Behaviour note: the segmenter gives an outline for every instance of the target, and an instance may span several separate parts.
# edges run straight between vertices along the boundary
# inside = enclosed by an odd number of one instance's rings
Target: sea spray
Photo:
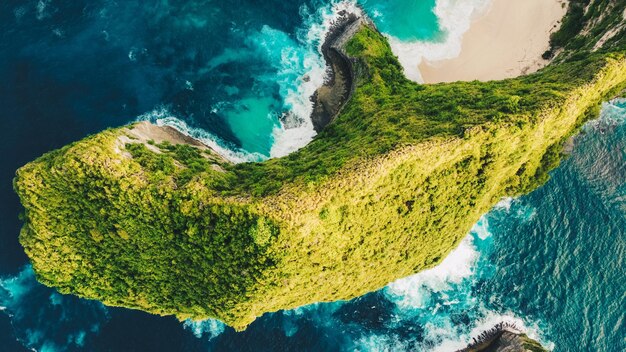
[[[190,126],[186,119],[176,116],[163,106],[139,116],[137,120],[147,120],[157,124],[170,126],[205,143],[227,159],[235,163],[257,161],[287,155],[307,145],[316,134],[310,117],[313,109],[312,97],[316,90],[321,87],[327,78],[328,69],[321,52],[322,45],[326,36],[344,12],[362,14],[355,1],[333,1],[312,11],[306,6],[301,6],[300,15],[303,19],[303,25],[297,30],[295,39],[286,33],[268,26],[263,26],[260,31],[251,33],[245,43],[246,48],[236,52],[228,48],[221,54],[211,59],[205,70],[210,71],[223,64],[250,56],[259,56],[267,60],[268,64],[274,67],[275,73],[254,78],[266,85],[276,84],[282,101],[282,111],[272,111],[271,101],[261,102],[262,97],[243,98],[234,102],[221,102],[214,105],[213,112],[225,116],[236,134],[241,133],[245,126],[253,122],[247,119],[268,119],[274,121],[271,136],[258,136],[253,139],[272,138],[271,148],[268,155],[238,147],[207,131]],[[251,110],[250,105],[258,105],[259,109]],[[259,114],[267,116],[250,116],[250,113]]]
[[[31,349],[41,351],[60,351],[82,349],[85,345],[87,340],[98,334],[102,325],[109,320],[108,311],[100,302],[79,299],[74,296],[63,296],[52,289],[44,286],[37,282],[32,267],[28,264],[16,276],[0,278],[0,310],[9,316],[17,338],[23,345]]]
[[[491,0],[473,0],[469,1],[447,0],[437,0],[433,11],[438,18],[439,30],[440,34],[435,41],[405,41],[387,34],[393,52],[396,54],[405,71],[405,75],[410,79],[417,82],[424,82],[418,68],[424,60],[431,61],[437,61],[454,58],[460,55],[463,36],[469,29],[472,21],[483,14],[488,10]]]
[[[485,298],[481,293],[497,272],[491,257],[494,244],[494,235],[504,236],[498,225],[503,219],[512,218],[523,223],[533,220],[534,209],[526,203],[510,198],[504,198],[492,211],[481,218],[460,245],[436,267],[394,282],[383,289],[351,300],[307,305],[296,309],[267,314],[249,327],[246,333],[255,339],[267,333],[266,326],[282,329],[276,348],[287,348],[291,343],[298,344],[308,336],[325,336],[317,347],[324,351],[324,341],[332,341],[335,349],[354,351],[408,351],[413,350],[436,351],[452,351],[466,347],[477,336],[501,323],[515,325],[519,330],[548,347],[554,346],[543,334],[544,323],[520,316],[519,312],[510,310],[499,304],[500,297]],[[218,338],[230,339],[230,331],[225,331]]]
[[[412,276],[398,280],[388,285],[384,291],[399,307],[414,308],[424,308],[429,307],[431,293],[452,289],[452,284],[459,284],[465,279],[469,277],[473,274],[479,254],[473,243],[473,236],[470,235],[465,238],[460,245],[447,256],[440,264],[433,268],[421,272]]]
[[[206,70],[210,71],[220,65],[249,56],[262,56],[274,67],[275,74],[255,77],[266,85],[277,84],[282,103],[282,111],[273,111],[270,101],[255,103],[260,97],[249,97],[248,104],[260,107],[252,113],[268,116],[250,116],[246,107],[237,108],[244,100],[217,103],[212,111],[227,117],[236,133],[242,133],[242,124],[252,123],[249,118],[275,120],[270,136],[265,137],[272,139],[269,155],[234,146],[215,135],[191,126],[184,120],[161,107],[140,116],[139,120],[147,120],[174,127],[191,136],[200,139],[226,158],[234,162],[247,162],[285,156],[307,145],[316,135],[310,116],[313,108],[311,97],[327,78],[328,68],[322,56],[321,49],[324,39],[338,19],[346,12],[362,15],[362,11],[355,0],[332,1],[312,11],[305,5],[301,5],[300,14],[304,24],[297,30],[295,39],[291,39],[288,34],[265,25],[259,32],[250,34],[246,42],[247,49],[236,52],[231,49],[227,49],[208,63]],[[438,0],[433,10],[438,19],[441,41],[403,41],[388,34],[392,48],[402,64],[408,77],[417,81],[422,81],[417,67],[422,60],[440,60],[457,56],[460,52],[462,36],[469,28],[472,18],[485,11],[490,0],[474,0],[470,2],[460,2],[453,0]]]
[[[304,27],[297,31],[297,37],[306,52],[301,64],[304,69],[304,73],[297,77],[295,88],[292,82],[282,82],[281,87],[281,94],[284,98],[285,106],[288,110],[280,121],[280,126],[275,128],[273,133],[274,143],[270,153],[270,157],[281,157],[289,154],[307,145],[316,134],[311,118],[313,103],[311,98],[318,88],[320,88],[328,77],[328,67],[322,56],[322,46],[327,35],[332,30],[333,26],[346,12],[359,15],[363,15],[355,1],[333,1],[329,4],[321,7],[312,13],[307,6],[302,6],[300,11],[304,21]],[[291,52],[283,54],[279,76],[284,72],[289,72],[293,70],[293,63],[297,60]]]
[[[215,151],[228,160],[235,163],[261,161],[267,158],[259,153],[250,153],[246,151],[229,144],[220,138],[202,129],[191,127],[184,121],[172,115],[166,107],[162,106],[154,110],[138,117],[136,121],[148,121],[159,126],[169,126],[175,128],[182,133],[198,140],[210,147]]]
[[[463,349],[477,336],[498,324],[503,323],[517,326],[520,331],[550,347],[554,345],[541,334],[542,323],[526,319],[509,310],[496,308],[478,294],[482,290],[482,286],[494,276],[495,269],[489,255],[493,248],[493,230],[489,225],[491,220],[509,217],[519,218],[523,222],[531,220],[532,209],[517,200],[505,197],[492,211],[481,218],[458,247],[454,250],[436,267],[392,283],[382,290],[386,298],[395,304],[394,315],[397,318],[387,321],[384,332],[365,333],[356,343],[356,350],[363,351],[424,350],[433,351],[451,351]],[[414,336],[406,335],[406,324],[411,324],[415,326]]]
[[[618,98],[611,101],[602,103],[602,112],[599,118],[587,122],[583,127],[583,131],[587,132],[591,132],[592,130],[596,130],[603,134],[607,128],[613,128],[624,123],[626,120],[626,98]]]

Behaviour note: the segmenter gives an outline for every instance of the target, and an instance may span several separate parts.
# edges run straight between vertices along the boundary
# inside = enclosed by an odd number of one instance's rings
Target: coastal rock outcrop
[[[474,338],[472,342],[468,347],[456,352],[547,352],[547,350],[538,342],[530,338],[525,334],[520,331],[518,327],[513,324],[501,323],[495,326],[491,329]]]
[[[341,109],[350,98],[354,91],[356,82],[363,73],[359,71],[358,61],[347,56],[344,49],[347,42],[355,33],[367,20],[353,13],[348,13],[344,12],[340,13],[340,17],[326,37],[322,46],[322,53],[328,66],[328,76],[326,81],[323,86],[319,88],[311,98],[313,105],[313,110],[311,117],[315,130],[319,133],[327,125],[337,116]]]
[[[376,290],[395,280],[437,265],[461,240],[478,219],[503,197],[526,193],[546,181],[549,171],[558,165],[563,144],[585,121],[596,116],[600,102],[611,97],[626,86],[626,59],[623,51],[598,54],[550,66],[535,74],[505,81],[418,85],[406,79],[385,38],[368,21],[357,20],[346,26],[326,53],[329,58],[336,54],[334,84],[316,95],[317,127],[326,126],[309,145],[290,155],[260,163],[230,164],[208,148],[145,123],[108,130],[47,154],[19,169],[14,184],[25,210],[20,240],[40,281],[61,291],[107,303],[185,319],[217,318],[240,330],[265,313],[318,302],[348,299]]]
[[[504,331],[487,347],[481,350],[476,351],[493,352],[547,352],[547,350],[541,346],[538,342],[529,338],[523,334],[508,331]]]

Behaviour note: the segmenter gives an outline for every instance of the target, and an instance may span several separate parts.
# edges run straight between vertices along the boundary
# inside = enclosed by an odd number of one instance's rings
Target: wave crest
[[[468,31],[473,20],[486,12],[491,4],[491,0],[471,0],[467,1],[449,0],[437,0],[434,11],[439,21],[440,30],[443,34],[443,40],[434,42],[426,41],[418,41],[408,42],[402,41],[394,37],[389,36],[389,41],[393,52],[397,55],[400,62],[404,68],[405,74],[411,80],[422,83],[423,80],[418,68],[422,61],[426,60],[431,61],[438,61],[458,57],[461,51],[463,35]]]

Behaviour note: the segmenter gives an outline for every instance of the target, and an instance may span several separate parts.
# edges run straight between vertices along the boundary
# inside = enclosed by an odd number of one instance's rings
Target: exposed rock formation
[[[536,341],[531,339],[520,331],[514,324],[500,323],[491,329],[474,338],[471,344],[466,348],[457,352],[548,352]]]
[[[312,98],[314,105],[313,111],[311,117],[315,130],[319,133],[339,113],[354,91],[354,86],[356,78],[353,68],[354,64],[345,52],[345,44],[360,27],[365,21],[363,18],[351,13],[342,12],[338,22],[334,24],[327,36],[322,46],[322,52],[328,66],[327,79],[323,86],[318,89]]]

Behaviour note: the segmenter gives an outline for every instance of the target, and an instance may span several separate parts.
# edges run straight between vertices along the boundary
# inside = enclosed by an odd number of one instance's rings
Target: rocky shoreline
[[[333,26],[327,35],[322,46],[322,53],[328,68],[326,81],[323,86],[319,88],[311,98],[314,105],[311,117],[316,132],[321,132],[341,111],[343,107],[351,97],[355,90],[357,78],[364,73],[359,70],[355,59],[349,57],[345,51],[345,45],[363,24],[375,28],[371,21],[356,14],[344,11],[339,13],[340,19]]]
[[[535,352],[546,352],[547,350],[540,345],[537,341],[530,339],[527,335],[523,334],[517,326],[514,324],[503,322],[482,333],[477,337],[473,338],[472,342],[464,349],[456,352],[524,352],[528,351]]]
[[[341,111],[341,110],[350,99],[356,88],[356,82],[367,74],[358,63],[357,59],[349,57],[345,50],[346,45],[363,24],[375,29],[375,25],[367,17],[346,11],[341,11],[339,20],[334,23],[326,36],[322,45],[322,53],[327,66],[327,77],[324,83],[310,98],[313,104],[313,110],[310,117],[316,132],[320,133]],[[217,152],[198,139],[187,135],[170,126],[158,126],[149,121],[141,121],[128,128],[140,134],[143,138],[138,138],[144,142],[151,140],[155,140],[159,142],[166,141],[176,144],[183,143],[205,150],[209,149],[214,154],[219,156]],[[221,155],[220,159],[227,162]]]
[[[356,84],[359,79],[367,76],[367,74],[355,58],[349,57],[345,50],[346,44],[363,25],[376,29],[375,25],[366,17],[342,10],[339,20],[334,23],[326,36],[322,45],[322,53],[327,66],[327,77],[323,85],[310,98],[313,104],[313,110],[310,117],[316,132],[319,133],[335,118],[350,99],[356,88]],[[148,121],[143,121],[136,124],[132,129],[140,129],[142,133],[147,134],[149,139],[161,140],[164,135],[168,135],[179,143],[185,143],[203,149],[212,149],[203,142],[185,134],[170,126],[158,126]]]

